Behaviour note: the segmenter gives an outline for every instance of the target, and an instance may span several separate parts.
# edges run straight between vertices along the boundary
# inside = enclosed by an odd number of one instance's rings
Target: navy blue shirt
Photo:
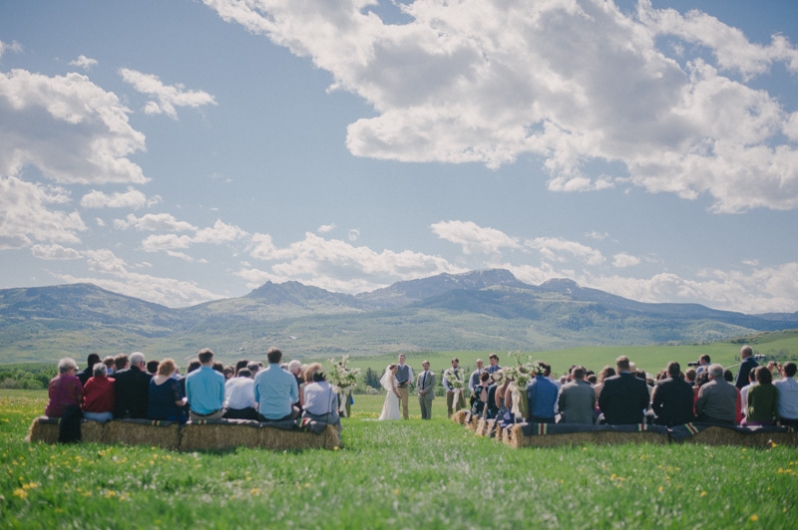
[[[559,391],[558,386],[545,376],[539,375],[527,386],[527,394],[530,415],[539,418],[553,418]]]

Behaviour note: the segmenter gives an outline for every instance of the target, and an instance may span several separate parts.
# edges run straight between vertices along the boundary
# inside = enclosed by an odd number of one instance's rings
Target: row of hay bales
[[[473,417],[466,411],[460,411],[452,416],[453,421],[462,425],[477,436],[490,437],[513,448],[539,447],[576,446],[591,444],[602,445],[612,445],[628,443],[640,444],[645,443],[655,444],[680,443],[716,446],[727,445],[757,448],[768,448],[774,445],[798,446],[798,432],[757,432],[745,433],[721,427],[712,426],[678,442],[668,435],[650,431],[636,432],[621,432],[599,431],[529,436],[524,434],[523,427],[519,424],[502,429],[498,422]]]
[[[253,421],[224,420],[219,422],[188,423],[184,424],[148,422],[132,420],[115,420],[104,423],[83,420],[81,424],[81,440],[85,443],[140,445],[160,447],[165,449],[185,451],[230,449],[238,447],[260,448],[279,451],[288,450],[321,449],[334,450],[342,444],[336,427],[328,426],[319,434],[301,430],[284,430]],[[58,443],[59,427],[57,420],[41,417],[33,420],[26,441],[31,442]]]

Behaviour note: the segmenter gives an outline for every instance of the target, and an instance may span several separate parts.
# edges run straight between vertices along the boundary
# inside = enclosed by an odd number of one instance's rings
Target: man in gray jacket
[[[593,424],[596,399],[595,391],[591,385],[584,381],[586,371],[584,367],[576,366],[571,373],[572,381],[566,384],[561,388],[558,400],[558,406],[561,416],[560,423],[583,424]]]
[[[422,420],[427,420],[431,419],[431,408],[434,397],[434,390],[436,382],[435,374],[429,370],[430,366],[429,361],[425,360],[422,364],[424,371],[418,376],[417,385],[419,402],[421,409]]]
[[[709,368],[709,375],[710,381],[700,388],[696,405],[696,412],[700,422],[732,425],[736,425],[736,409],[737,391],[736,387],[725,380],[723,367],[718,364],[712,364]]]

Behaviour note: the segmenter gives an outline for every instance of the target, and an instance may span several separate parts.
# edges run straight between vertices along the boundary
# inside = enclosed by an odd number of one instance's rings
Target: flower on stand
[[[539,363],[528,361],[523,364],[518,353],[514,354],[508,354],[516,359],[516,365],[504,368],[504,377],[510,381],[509,388],[512,394],[512,412],[517,420],[528,417],[528,403],[526,397],[526,389],[532,379],[536,376],[544,374],[544,369]]]
[[[339,395],[339,402],[341,413],[345,418],[347,414],[347,410],[344,404],[348,401],[357,382],[357,378],[360,373],[360,368],[348,368],[349,355],[344,355],[339,362],[334,358],[329,360],[330,369],[327,375],[329,382],[333,385],[334,389]]]

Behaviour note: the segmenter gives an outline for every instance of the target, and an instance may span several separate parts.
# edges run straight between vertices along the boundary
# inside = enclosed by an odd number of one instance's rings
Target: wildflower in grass
[[[25,490],[21,488],[18,488],[14,490],[13,495],[16,497],[18,497],[23,500],[27,498],[28,494]]]
[[[750,521],[754,522],[758,521],[758,515],[756,514],[754,514],[750,516]]]
[[[703,497],[707,495],[707,492],[706,491],[702,491],[700,494],[701,497]]]
[[[258,496],[261,494],[261,490],[258,488],[254,488],[250,490],[250,495],[254,496]]]

